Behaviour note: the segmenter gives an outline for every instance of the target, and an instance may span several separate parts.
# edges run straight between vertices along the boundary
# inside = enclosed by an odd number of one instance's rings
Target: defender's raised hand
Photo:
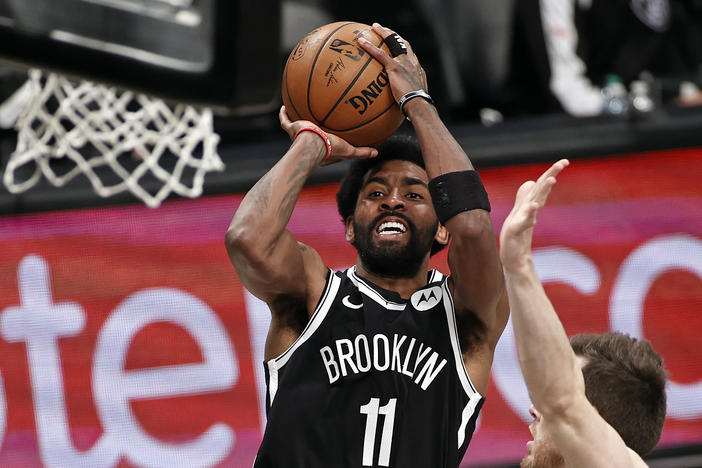
[[[500,236],[500,255],[505,268],[519,267],[522,260],[531,258],[530,255],[533,231],[536,221],[536,216],[539,210],[544,206],[558,175],[570,162],[566,159],[562,159],[555,163],[539,177],[537,181],[528,181],[522,184],[517,193],[514,206],[503,224]]]

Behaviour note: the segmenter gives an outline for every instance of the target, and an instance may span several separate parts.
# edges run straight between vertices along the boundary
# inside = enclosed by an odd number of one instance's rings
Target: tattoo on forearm
[[[269,243],[264,249],[268,256],[272,255],[279,237],[289,220],[299,196],[301,190],[310,172],[316,165],[316,159],[302,156],[298,159],[274,168],[261,178],[247,194],[249,213],[254,214],[259,220],[267,225],[272,236]],[[295,167],[287,167],[294,163]]]
[[[300,179],[300,175],[303,175],[302,182],[303,184],[312,169],[316,165],[314,161],[303,158],[298,161],[297,167],[293,170],[288,179],[288,182],[294,184]]]
[[[293,211],[296,204],[299,193],[299,189],[295,187],[291,187],[281,201],[281,204],[278,211],[278,216],[281,221],[287,222]]]
[[[279,219],[287,221],[291,215],[298,198],[301,189],[308,176],[310,171],[315,165],[314,161],[307,160],[303,158],[299,161],[295,170],[291,172],[287,182],[289,186],[288,190],[282,198],[278,212]]]
[[[253,201],[257,208],[261,209],[265,209],[269,207],[271,191],[272,178],[267,174],[250,190],[249,194],[253,196]]]

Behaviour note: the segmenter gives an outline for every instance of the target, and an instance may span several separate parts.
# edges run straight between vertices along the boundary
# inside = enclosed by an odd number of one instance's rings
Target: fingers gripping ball
[[[364,37],[376,46],[384,42],[368,25],[352,22],[335,22],[316,29],[303,38],[291,53],[287,61],[283,75],[282,92],[283,102],[290,118],[294,120],[303,119],[313,121],[325,131],[339,136],[355,146],[364,146],[381,142],[393,134],[405,119],[396,103],[391,90],[387,73],[382,64],[367,53],[358,44],[358,37]],[[390,54],[387,45],[383,44],[382,48]]]

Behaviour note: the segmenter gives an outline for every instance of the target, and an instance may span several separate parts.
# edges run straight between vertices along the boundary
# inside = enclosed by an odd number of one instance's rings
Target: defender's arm
[[[628,467],[645,466],[640,457],[626,446],[620,436],[599,414],[586,398],[584,380],[580,364],[576,358],[562,325],[538,278],[532,259],[531,242],[537,212],[543,207],[557,176],[569,163],[566,159],[556,163],[535,182],[527,182],[520,187],[514,207],[505,222],[500,236],[501,244],[500,254],[505,268],[506,288],[508,293],[521,368],[533,403],[549,433],[570,467]]]

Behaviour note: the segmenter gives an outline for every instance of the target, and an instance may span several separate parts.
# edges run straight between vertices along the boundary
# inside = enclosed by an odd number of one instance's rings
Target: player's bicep
[[[449,248],[448,262],[451,272],[451,285],[457,311],[466,310],[472,311],[488,328],[492,328],[496,319],[495,309],[504,287],[503,275],[493,228],[488,212],[481,210],[474,210],[456,215],[446,223],[450,231],[453,239]]]
[[[305,268],[302,251],[294,237],[287,229],[281,235],[275,244],[268,249],[251,249],[244,243],[238,243],[236,239],[227,239],[227,248],[230,259],[236,270],[242,283],[253,295],[270,304],[275,298],[280,296],[305,297],[307,289],[305,278]]]

